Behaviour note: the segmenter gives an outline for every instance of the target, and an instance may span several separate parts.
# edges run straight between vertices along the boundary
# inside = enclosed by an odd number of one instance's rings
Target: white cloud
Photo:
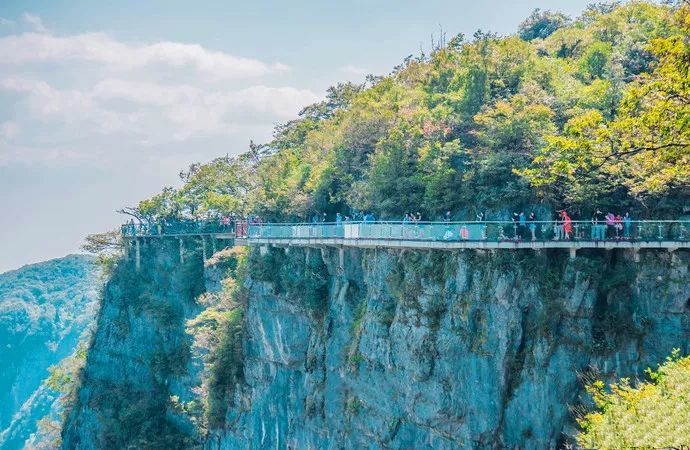
[[[40,17],[33,15],[29,13],[25,13],[23,16],[24,21],[31,26],[33,30],[39,33],[44,33],[48,31],[44,25]]]
[[[0,37],[0,123],[0,165],[67,165],[108,167],[136,162],[144,171],[159,172],[163,160],[173,163],[209,159],[217,155],[241,151],[251,139],[260,141],[270,138],[273,125],[293,118],[306,105],[321,99],[311,90],[281,84],[271,86],[287,67],[207,49],[197,44],[173,42],[143,43],[124,43],[101,33],[56,36],[44,29],[39,18],[26,14],[25,19],[35,31]]]
[[[17,77],[11,77],[0,80],[0,90],[22,94],[22,100],[17,106],[24,109],[23,119],[33,122],[35,128],[46,130],[59,129],[59,133],[44,131],[39,139],[46,144],[62,135],[97,136],[108,136],[126,141],[133,140],[146,147],[172,142],[181,142],[193,138],[200,138],[212,136],[229,137],[247,128],[262,126],[268,130],[276,122],[291,119],[306,105],[320,99],[312,91],[290,87],[272,87],[260,85],[231,90],[211,91],[188,85],[162,85],[141,81],[132,81],[111,78],[100,81],[89,90],[57,89],[44,81]]]
[[[0,26],[9,26],[14,24],[15,23],[11,20],[1,17],[0,18]]]
[[[30,63],[69,64],[80,62],[105,65],[112,69],[123,71],[159,66],[180,69],[191,69],[209,78],[222,79],[245,77],[255,77],[287,70],[287,66],[280,63],[267,64],[256,59],[234,56],[223,52],[206,49],[198,44],[189,44],[165,41],[151,44],[133,44],[119,42],[102,33],[90,33],[61,37],[43,32],[31,32],[0,38],[0,64],[9,65],[18,65]]]

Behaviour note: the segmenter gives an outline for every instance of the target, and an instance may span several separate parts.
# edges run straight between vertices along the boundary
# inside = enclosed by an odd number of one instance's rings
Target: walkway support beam
[[[139,271],[141,266],[140,261],[140,257],[141,253],[140,248],[140,239],[136,238],[138,239],[135,239],[135,267],[137,271]]]

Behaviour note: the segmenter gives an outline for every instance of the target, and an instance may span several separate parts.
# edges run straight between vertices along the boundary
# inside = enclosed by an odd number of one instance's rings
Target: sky
[[[294,118],[302,107],[320,100],[328,87],[342,81],[362,81],[367,74],[386,74],[408,55],[430,50],[431,35],[450,38],[461,32],[470,37],[477,29],[510,35],[537,6],[577,16],[592,0],[510,0],[353,0],[234,1],[230,0],[121,0],[113,2],[86,0],[0,0],[0,273],[27,264],[78,252],[86,234],[114,229],[126,219],[115,211],[148,197],[166,187],[179,185],[178,173],[192,163],[244,152],[250,140],[268,142],[274,126]]]

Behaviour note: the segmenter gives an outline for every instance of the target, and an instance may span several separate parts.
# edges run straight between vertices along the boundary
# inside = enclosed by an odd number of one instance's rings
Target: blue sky
[[[470,37],[477,28],[508,35],[536,7],[577,15],[591,0],[451,1],[442,0],[330,1],[235,1],[121,0],[116,2],[63,0],[0,0],[0,262],[0,272],[27,264],[77,251],[86,234],[111,229],[123,220],[114,210],[147,197],[168,185],[176,185],[178,171],[191,163],[245,150],[250,139],[266,142],[274,125],[294,117],[301,107],[320,99],[327,87],[343,80],[361,81],[367,73],[384,74],[410,54],[429,49],[431,35],[439,36],[441,27],[449,38],[460,32]]]

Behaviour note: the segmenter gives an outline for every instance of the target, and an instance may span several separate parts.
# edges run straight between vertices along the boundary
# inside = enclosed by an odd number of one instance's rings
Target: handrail
[[[192,221],[146,224],[126,224],[122,226],[122,235],[127,237],[207,235],[223,235],[237,238],[295,240],[316,239],[346,239],[355,240],[368,239],[408,241],[569,241],[690,241],[690,220],[626,220],[612,222],[604,220],[596,222],[592,220],[552,221],[446,221],[356,221],[301,223],[249,223],[245,221],[230,222],[216,221]]]
[[[346,221],[338,222],[269,222],[251,223],[250,226],[300,226],[307,225],[312,226],[327,225],[350,224],[390,224],[421,225],[426,224],[430,225],[463,224],[519,224],[520,222],[515,222],[511,220],[491,220],[479,221],[475,220],[457,221],[413,221],[385,220],[365,221],[361,220],[355,221],[352,220]],[[648,223],[686,223],[690,224],[690,220],[679,220],[661,219],[659,220],[634,220],[629,222],[634,224],[637,223],[643,224]],[[559,223],[554,220],[540,221],[528,221],[525,223],[548,224]],[[571,220],[570,223],[592,223],[592,220]],[[607,222],[603,218],[600,222]]]

